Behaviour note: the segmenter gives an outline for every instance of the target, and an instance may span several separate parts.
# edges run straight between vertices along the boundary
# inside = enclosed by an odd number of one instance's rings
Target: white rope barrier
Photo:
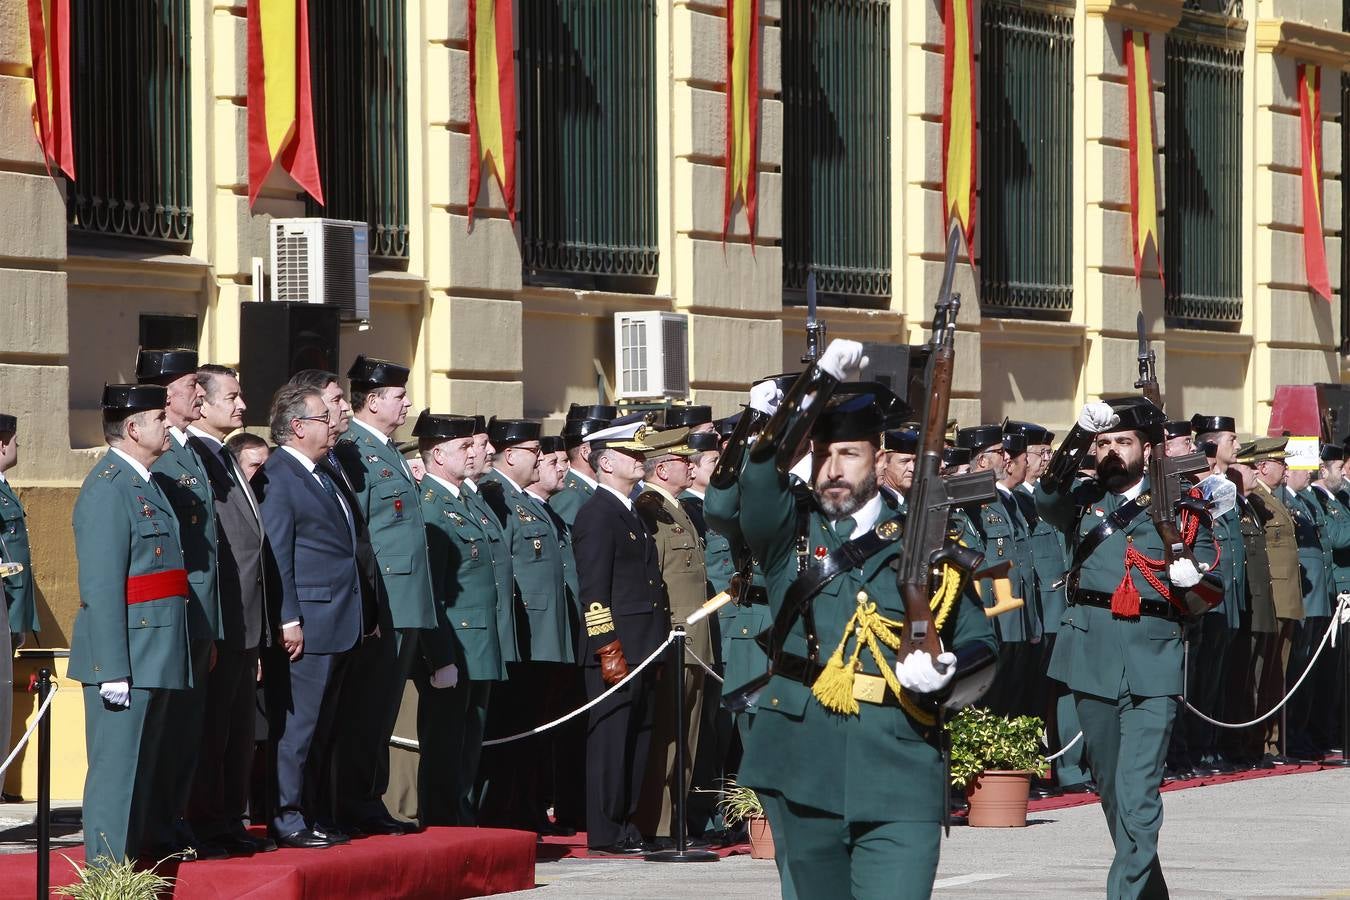
[[[685,651],[687,655],[691,657],[704,669],[707,674],[720,684],[724,683],[724,679],[717,672],[690,649],[686,643]]]
[[[1055,753],[1046,757],[1046,762],[1050,763],[1067,753],[1072,748],[1083,738],[1083,732],[1080,730],[1065,746]]]
[[[1303,672],[1294,685],[1272,709],[1258,718],[1242,723],[1227,723],[1214,719],[1195,708],[1184,695],[1177,698],[1187,710],[1209,724],[1226,729],[1241,729],[1256,725],[1271,717],[1283,708],[1312,672],[1314,665],[1333,634],[1340,624],[1342,614],[1350,602],[1350,597],[1342,596],[1339,601],[1330,623],[1313,655],[1306,665]]]
[[[584,705],[556,719],[524,732],[484,741],[482,746],[487,747],[516,741],[542,733],[568,721],[588,711],[610,697],[661,656],[666,649],[676,638],[676,633],[671,631],[664,642],[635,668],[630,669],[627,676],[598,696]],[[390,745],[409,750],[420,751],[419,741],[392,735]]]
[[[46,715],[58,689],[56,683],[52,681],[50,691],[40,706],[32,723],[0,767],[0,780],[2,780],[5,773],[35,732],[44,715]]]

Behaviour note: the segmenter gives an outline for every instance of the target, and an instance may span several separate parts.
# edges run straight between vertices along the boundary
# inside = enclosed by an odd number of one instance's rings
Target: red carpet
[[[533,888],[537,846],[534,833],[500,829],[432,828],[413,836],[363,838],[346,845],[324,850],[281,850],[268,854],[186,864],[165,863],[160,872],[177,880],[172,897],[188,900],[224,900],[229,897],[256,900],[315,900],[371,898],[468,898]],[[31,898],[36,891],[35,853],[0,856],[0,898]],[[63,857],[83,861],[82,846],[51,854],[51,885],[66,885],[74,882],[74,867]]]
[[[568,837],[555,836],[544,837],[538,848],[538,857],[540,862],[546,862],[569,858],[574,859],[588,858],[587,837],[583,831]],[[722,857],[749,854],[751,846],[747,843],[741,843],[722,848],[712,848]],[[621,863],[631,859],[617,857],[613,861]],[[644,861],[642,856],[630,858],[639,861]]]

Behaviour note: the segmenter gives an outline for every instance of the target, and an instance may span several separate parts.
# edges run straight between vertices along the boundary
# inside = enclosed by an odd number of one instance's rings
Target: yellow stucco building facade
[[[729,414],[753,378],[793,369],[805,343],[798,271],[824,271],[823,311],[831,335],[885,342],[922,341],[942,272],[942,0],[763,0],[757,221],[753,236],[741,208],[723,234],[727,77],[725,3],[720,0],[639,0],[618,41],[587,43],[577,22],[606,24],[587,0],[518,2],[521,55],[521,221],[511,222],[497,183],[485,181],[472,227],[468,215],[469,99],[467,0],[366,0],[349,6],[390,17],[372,25],[401,85],[396,196],[402,245],[370,273],[370,321],[342,326],[340,367],[360,352],[410,362],[414,408],[541,418],[557,424],[570,402],[597,402],[598,373],[613,385],[613,313],[659,309],[687,314],[690,397]],[[976,270],[963,263],[955,280],[963,296],[953,414],[964,424],[1013,416],[1064,428],[1083,401],[1133,387],[1136,313],[1143,309],[1172,412],[1232,413],[1244,432],[1264,431],[1276,385],[1342,380],[1339,294],[1331,304],[1308,291],[1303,271],[1297,64],[1316,64],[1323,72],[1324,224],[1332,287],[1339,292],[1342,266],[1341,73],[1350,67],[1342,5],[1331,0],[974,0],[981,140]],[[294,183],[275,173],[252,208],[248,195],[246,18],[242,1],[131,0],[124,7],[162,31],[176,14],[179,146],[179,205],[191,207],[191,230],[168,241],[120,241],[91,227],[76,188],[49,174],[33,136],[26,0],[0,0],[0,410],[20,416],[22,461],[10,475],[28,508],[45,647],[64,647],[78,601],[70,515],[78,485],[100,451],[98,404],[103,383],[130,380],[147,316],[190,321],[204,362],[239,363],[241,305],[256,301],[251,260],[266,256],[269,218],[317,214]],[[1160,186],[1164,230],[1182,231],[1168,204],[1190,204],[1175,297],[1148,263],[1137,281],[1131,253],[1124,30],[1150,34],[1160,180],[1193,167],[1204,197]],[[532,211],[547,201],[584,207],[595,196],[642,218],[642,277],[540,277],[540,250],[558,239]],[[562,120],[580,136],[609,135],[610,165],[646,186],[635,195],[599,176],[568,177],[563,137],[548,132],[569,102],[596,115]],[[135,148],[142,122],[100,120],[96,103],[78,122],[87,159],[103,158],[103,138]],[[640,141],[614,141],[606,117],[635,58],[643,71],[636,84]],[[1217,52],[1227,74],[1185,107],[1170,79],[1201,79]],[[562,88],[549,83],[550,27],[570,35]],[[92,0],[72,0],[84,47],[113,22],[79,17]],[[75,77],[88,99],[124,59]],[[1171,122],[1189,128],[1190,156],[1168,157]],[[1186,271],[1226,268],[1221,287],[1189,284]],[[1214,141],[1206,109],[1226,110],[1222,138]],[[335,164],[323,177],[337,191],[350,174]],[[320,139],[344,126],[335,117],[319,121]],[[1228,255],[1204,250],[1218,233]]]

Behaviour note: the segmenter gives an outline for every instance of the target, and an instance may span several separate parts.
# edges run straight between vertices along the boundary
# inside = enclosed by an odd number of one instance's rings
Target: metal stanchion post
[[[50,792],[51,718],[49,708],[39,721],[37,734],[38,742],[37,827],[37,900],[45,900],[48,896],[50,876],[49,872],[50,834]],[[44,667],[39,670],[38,681],[38,708],[41,709],[51,691],[51,670]]]
[[[684,670],[686,634],[682,625],[675,625],[675,638],[671,643],[671,663],[673,670],[674,705],[676,720],[675,794],[673,800],[673,827],[676,844],[675,849],[655,851],[645,854],[645,860],[660,862],[711,862],[721,859],[716,852],[709,850],[689,850],[687,845],[686,798],[687,787],[685,774],[687,729],[685,719],[685,674]]]

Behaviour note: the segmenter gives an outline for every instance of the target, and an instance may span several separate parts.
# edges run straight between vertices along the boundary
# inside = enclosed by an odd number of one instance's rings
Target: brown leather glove
[[[628,667],[620,641],[616,639],[600,648],[597,653],[600,663],[602,679],[607,686],[614,686],[628,675]]]

